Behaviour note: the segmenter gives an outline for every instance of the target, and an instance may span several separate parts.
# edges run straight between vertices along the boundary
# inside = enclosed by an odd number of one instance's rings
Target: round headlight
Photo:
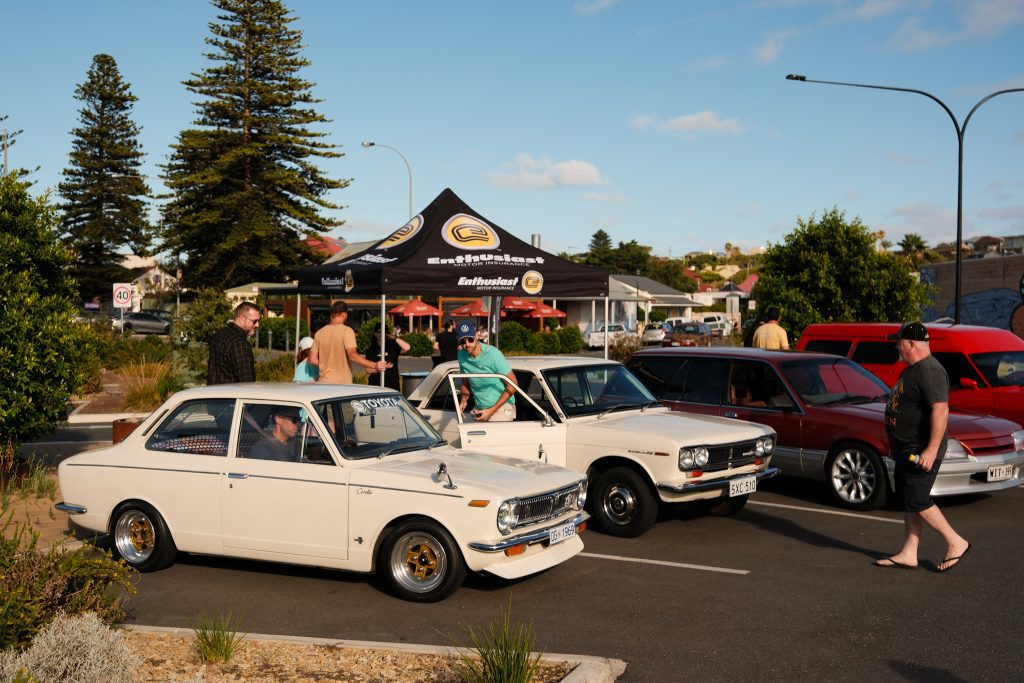
[[[765,438],[759,438],[756,442],[755,449],[756,454],[759,458],[765,454]]]
[[[693,449],[688,448],[680,448],[678,456],[678,465],[681,470],[691,469],[694,465],[694,456]]]
[[[578,485],[575,508],[577,510],[583,510],[585,506],[587,497],[587,480],[581,480]]]
[[[517,520],[517,501],[513,499],[502,502],[498,509],[497,516],[497,527],[500,533],[504,534],[508,534],[515,525]]]
[[[704,467],[709,462],[709,453],[707,449],[702,447],[694,449],[694,463],[696,467]]]
[[[774,437],[768,436],[770,437],[765,437],[765,445],[764,450],[766,455],[771,455],[774,449],[775,440]]]

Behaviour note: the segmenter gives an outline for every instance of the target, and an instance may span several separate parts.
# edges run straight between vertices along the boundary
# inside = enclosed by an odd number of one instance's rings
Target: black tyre
[[[730,497],[704,500],[699,501],[699,505],[703,511],[712,516],[721,517],[726,517],[734,515],[744,508],[749,497],[748,495]]]
[[[378,565],[378,570],[393,593],[400,598],[415,602],[434,602],[442,600],[454,592],[464,581],[466,574],[465,562],[457,545],[449,533],[440,525],[430,520],[421,519],[405,521],[390,532],[381,547]]]
[[[162,517],[149,506],[143,503],[127,503],[118,509],[113,516],[112,542],[115,552],[131,566],[141,572],[157,571],[173,564],[177,554],[177,549]]]
[[[126,332],[131,332],[133,329],[132,325],[126,322],[123,326],[123,331]]]
[[[888,498],[889,488],[887,470],[881,457],[872,449],[862,444],[840,444],[830,454],[826,462],[826,478],[833,497],[841,506],[855,510],[872,510],[882,507]]]
[[[648,531],[656,520],[658,511],[658,502],[644,477],[632,470],[624,467],[614,467],[597,477],[595,486],[590,495],[593,518],[600,530],[610,535],[621,537],[636,537]]]

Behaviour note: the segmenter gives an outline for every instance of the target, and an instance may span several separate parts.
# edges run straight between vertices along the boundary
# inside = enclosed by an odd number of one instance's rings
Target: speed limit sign
[[[117,308],[130,308],[132,304],[133,293],[131,283],[115,283],[113,286],[113,305]]]

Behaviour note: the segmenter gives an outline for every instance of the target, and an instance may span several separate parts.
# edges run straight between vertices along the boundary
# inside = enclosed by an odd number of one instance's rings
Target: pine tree
[[[79,111],[81,125],[71,131],[74,138],[69,167],[63,171],[64,181],[58,187],[64,199],[61,225],[77,255],[74,270],[82,299],[109,293],[113,282],[123,279],[129,273],[120,265],[123,257],[119,252],[125,248],[144,255],[151,242],[153,232],[146,216],[146,198],[151,194],[139,170],[144,156],[137,139],[140,129],[130,118],[133,103],[137,100],[121,77],[114,57],[99,53],[94,57],[85,82],[76,88],[75,98],[85,103]]]
[[[212,286],[221,288],[251,281],[282,281],[316,260],[312,251],[299,240],[304,235],[312,235],[342,225],[341,221],[322,215],[321,210],[340,208],[325,199],[327,191],[348,186],[348,181],[328,179],[312,164],[312,158],[337,158],[336,146],[319,140],[326,134],[312,131],[307,126],[328,121],[308,105],[320,102],[309,94],[313,84],[300,78],[297,73],[310,62],[300,56],[301,32],[289,26],[295,20],[278,0],[212,0],[221,13],[210,27],[212,35],[206,42],[215,50],[205,55],[216,64],[184,83],[188,90],[201,96],[195,128],[181,132],[163,177],[176,196],[165,207],[166,249],[187,258],[185,284],[190,287]]]
[[[590,265],[608,270],[612,270],[615,266],[614,259],[614,251],[612,241],[608,233],[599,228],[592,236],[584,262]]]

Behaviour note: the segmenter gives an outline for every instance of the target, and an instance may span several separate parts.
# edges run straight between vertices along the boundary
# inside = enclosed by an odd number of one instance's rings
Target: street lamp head
[[[799,81],[806,81],[806,76],[797,74],[789,74],[786,76],[786,80]]]
[[[371,141],[364,141],[360,144],[365,148],[369,148],[376,145],[375,144],[375,143]]]

